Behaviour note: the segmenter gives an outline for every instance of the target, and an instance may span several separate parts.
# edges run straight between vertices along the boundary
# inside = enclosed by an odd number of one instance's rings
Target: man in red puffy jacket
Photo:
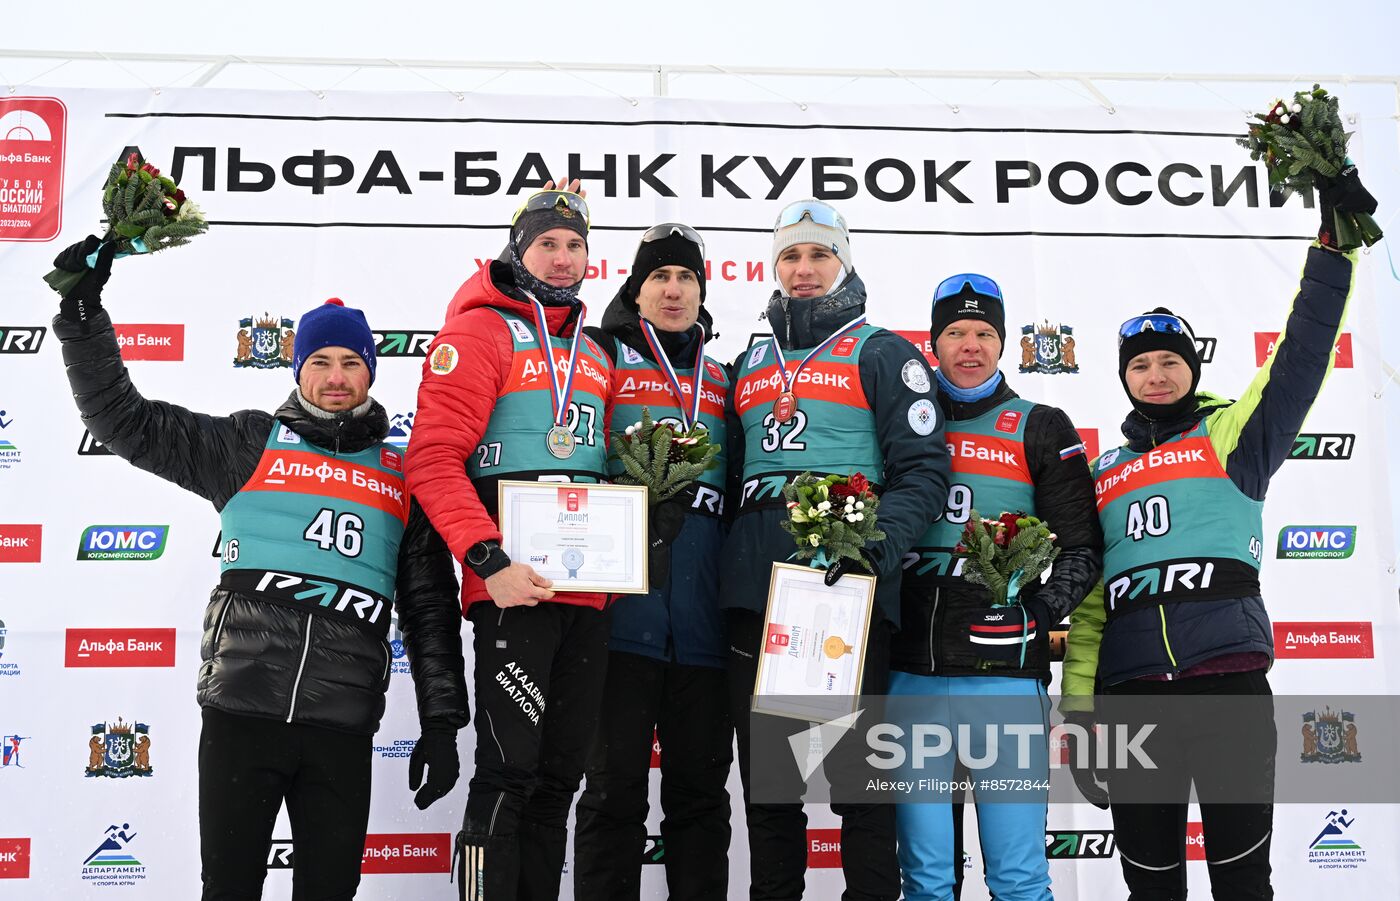
[[[546,189],[530,197],[515,218],[505,252],[460,287],[425,362],[405,474],[410,487],[464,569],[462,600],[464,615],[473,622],[477,716],[476,766],[457,843],[459,890],[463,898],[554,899],[558,894],[567,837],[565,825],[596,727],[606,665],[608,633],[603,594],[557,591],[526,562],[511,560],[502,548],[496,508],[497,483],[503,479],[598,483],[605,475],[610,360],[581,330],[584,309],[577,296],[587,264],[588,208],[575,181],[568,191]]]

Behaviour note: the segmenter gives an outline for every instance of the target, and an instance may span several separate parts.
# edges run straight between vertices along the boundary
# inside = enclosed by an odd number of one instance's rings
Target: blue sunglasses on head
[[[969,285],[975,293],[995,298],[999,301],[1003,300],[1000,288],[993,279],[979,274],[971,273],[965,273],[952,276],[941,281],[934,291],[934,303],[960,295]]]
[[[1120,326],[1118,338],[1119,346],[1127,338],[1148,332],[1161,332],[1182,334],[1194,342],[1194,336],[1183,320],[1175,315],[1154,313],[1134,317],[1126,321]]]

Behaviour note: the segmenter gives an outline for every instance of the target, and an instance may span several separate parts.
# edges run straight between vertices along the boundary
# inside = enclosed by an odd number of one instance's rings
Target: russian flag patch
[[[1063,449],[1059,453],[1061,459],[1066,460],[1076,455],[1084,455],[1086,452],[1085,445],[1081,442]]]

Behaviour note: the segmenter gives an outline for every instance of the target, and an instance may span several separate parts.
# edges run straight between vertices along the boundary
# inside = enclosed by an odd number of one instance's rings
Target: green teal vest
[[[507,323],[513,343],[513,358],[485,430],[466,467],[472,480],[511,478],[534,480],[545,474],[566,475],[573,481],[598,481],[605,473],[608,438],[605,414],[609,380],[609,364],[599,348],[587,337],[582,338],[568,416],[564,425],[574,433],[577,447],[570,457],[558,459],[547,449],[546,436],[553,423],[552,388],[534,324],[504,311],[492,308]],[[547,337],[560,379],[567,378],[568,353],[573,340],[551,336]],[[495,496],[483,499],[489,509],[495,509]]]
[[[961,575],[963,560],[953,558],[950,551],[960,540],[973,508],[982,518],[995,519],[1005,512],[1035,513],[1035,493],[1024,444],[1026,422],[1034,404],[1022,398],[1012,398],[974,419],[945,422],[945,438],[951,462],[952,477],[945,509],[911,550],[919,555],[918,561],[904,571],[905,582],[914,582],[968,585]]]
[[[621,431],[628,425],[640,421],[644,405],[649,409],[653,418],[677,428],[681,427],[679,405],[662,369],[633,348],[614,338],[616,356],[612,372],[611,416],[613,431]],[[711,442],[718,445],[717,465],[703,473],[696,481],[723,495],[727,464],[725,452],[726,428],[724,405],[729,386],[728,378],[722,366],[707,357],[703,362],[702,392],[699,413],[700,420],[708,429]],[[695,371],[692,367],[675,371],[684,391],[693,384]],[[618,475],[624,470],[619,460],[609,460],[609,475]],[[691,400],[685,405],[688,413]]]
[[[1263,551],[1262,503],[1242,494],[1228,477],[1209,438],[1207,422],[1203,419],[1197,426],[1141,455],[1124,447],[1104,452],[1094,464],[1097,503],[1104,534],[1105,604],[1109,617],[1152,605],[1193,600],[1216,600],[1260,595],[1258,574]]]
[[[734,406],[743,429],[745,449],[741,505],[781,501],[781,487],[793,477],[807,470],[817,475],[862,473],[877,484],[883,475],[883,457],[876,439],[876,424],[860,379],[859,358],[866,341],[879,328],[865,324],[838,340],[811,360],[799,375],[793,387],[797,400],[796,412],[786,423],[775,420],[773,404],[784,389],[784,380],[770,340],[754,343],[740,360],[733,388]],[[783,361],[790,366],[804,357],[807,350],[784,351]]]
[[[335,455],[309,442],[279,422],[272,429],[254,474],[221,510],[222,536],[221,587],[292,607],[303,607],[347,619],[381,636],[387,633],[395,587],[399,548],[408,516],[409,498],[402,474],[402,451],[383,443],[354,454]]]

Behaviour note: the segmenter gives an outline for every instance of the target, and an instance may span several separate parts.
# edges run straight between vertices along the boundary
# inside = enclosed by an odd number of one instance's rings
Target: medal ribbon
[[[699,414],[703,374],[704,335],[702,330],[697,339],[697,348],[694,367],[695,373],[692,385],[692,397],[688,410],[680,379],[661,346],[653,327],[647,320],[642,319],[641,324],[643,332],[649,346],[671,389],[676,395],[682,421],[685,431],[690,431],[699,419]]]
[[[567,413],[577,370],[576,363],[583,334],[582,321],[585,312],[581,307],[579,323],[576,327],[569,356],[568,373],[561,386],[559,375],[556,370],[544,306],[540,301],[527,291],[526,294],[533,306],[540,342],[546,363],[546,369],[551,385],[551,402],[554,414],[554,425],[562,427],[567,419]]]
[[[769,337],[784,379],[784,393],[792,393],[797,376],[810,361],[820,353],[850,332],[866,324],[866,316],[862,314],[841,327],[827,338],[809,351],[790,373],[775,335]]]

